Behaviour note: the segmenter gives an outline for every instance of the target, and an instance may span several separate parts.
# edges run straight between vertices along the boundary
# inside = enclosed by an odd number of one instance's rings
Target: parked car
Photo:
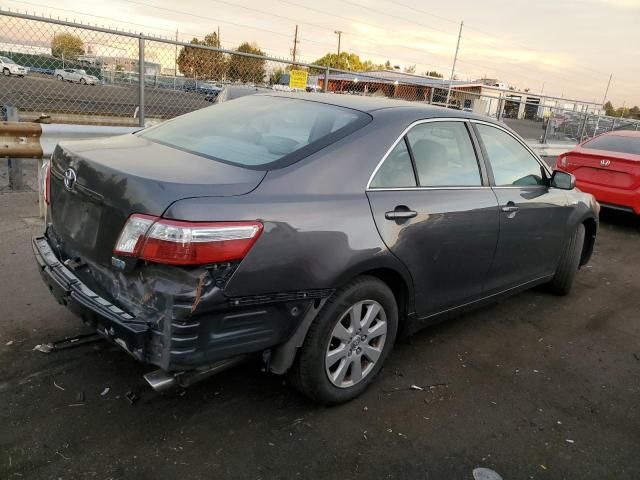
[[[0,56],[0,69],[4,76],[9,76],[13,75],[23,77],[28,73],[29,69],[20,65],[16,64],[13,60],[9,58],[4,56]]]
[[[208,96],[215,97],[222,89],[222,87],[212,82],[195,80],[189,79],[185,79],[182,87],[184,91],[196,93]]]
[[[572,150],[559,156],[557,160],[557,168],[575,175],[578,187],[582,190],[593,194],[600,204],[604,207],[628,211],[640,216],[640,131],[613,131],[597,136],[582,143]]]
[[[265,87],[242,85],[229,85],[224,86],[220,91],[212,95],[206,95],[204,100],[214,103],[220,103],[245,96],[260,93],[267,93],[272,92],[270,88]]]
[[[86,70],[80,69],[57,69],[53,72],[56,78],[61,81],[65,81],[82,84],[95,85],[99,84],[100,80],[95,76],[87,74]]]
[[[574,178],[566,172],[551,172],[515,133],[500,123],[469,113],[381,98],[272,93],[251,95],[202,109],[133,134],[98,140],[61,142],[45,169],[46,232],[32,242],[42,277],[54,296],[89,325],[139,360],[161,367],[145,377],[154,388],[185,384],[252,354],[259,354],[270,372],[289,375],[293,384],[311,398],[329,404],[344,402],[362,393],[380,370],[399,334],[408,334],[451,315],[540,284],[561,295],[569,292],[578,268],[590,259],[597,228],[598,206],[592,196],[574,189]]]

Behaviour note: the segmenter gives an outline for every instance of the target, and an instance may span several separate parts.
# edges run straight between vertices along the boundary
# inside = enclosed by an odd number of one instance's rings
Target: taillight
[[[51,165],[51,160],[45,160],[41,168],[40,175],[40,180],[41,182],[40,187],[40,191],[44,200],[45,204],[50,204],[50,187]]]
[[[557,165],[560,167],[566,167],[568,164],[568,158],[565,154],[558,156],[558,160]]]
[[[201,265],[243,259],[262,232],[263,226],[260,222],[191,222],[162,219],[146,215],[134,214],[127,221],[113,250],[116,255],[134,256],[151,262],[176,265]]]

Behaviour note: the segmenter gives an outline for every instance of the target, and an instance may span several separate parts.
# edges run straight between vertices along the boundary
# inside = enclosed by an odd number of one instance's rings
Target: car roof
[[[314,93],[296,92],[290,93],[274,92],[259,95],[300,99],[322,103],[335,106],[357,110],[367,113],[375,117],[375,112],[382,110],[397,109],[404,109],[409,117],[423,118],[452,117],[456,117],[473,118],[477,119],[495,121],[486,117],[468,112],[454,109],[448,109],[446,110],[442,107],[430,105],[422,102],[404,100],[392,99],[384,97],[371,97],[355,95],[324,93]]]
[[[628,130],[615,130],[617,131],[612,131],[604,133],[603,135],[611,136],[630,137],[640,137],[640,131]]]

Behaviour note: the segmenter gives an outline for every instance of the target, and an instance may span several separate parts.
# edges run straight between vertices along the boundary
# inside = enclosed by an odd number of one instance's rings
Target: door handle
[[[507,204],[501,207],[501,211],[507,213],[506,217],[509,219],[513,219],[516,215],[519,210],[519,207],[512,201],[508,201]]]
[[[397,206],[393,211],[389,211],[385,213],[385,218],[389,220],[401,220],[413,218],[417,216],[417,212],[409,209],[405,206]]]
[[[517,212],[519,209],[519,207],[515,205],[506,205],[501,208],[502,211],[505,212],[509,213],[510,212]]]

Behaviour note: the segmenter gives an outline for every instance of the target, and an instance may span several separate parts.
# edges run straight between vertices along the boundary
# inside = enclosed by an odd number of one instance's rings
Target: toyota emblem
[[[71,168],[67,168],[64,172],[64,185],[67,190],[70,191],[72,190],[74,186],[77,179],[76,172]]]
[[[611,163],[611,161],[606,159],[602,159],[600,162],[600,165],[604,167],[608,167]]]

